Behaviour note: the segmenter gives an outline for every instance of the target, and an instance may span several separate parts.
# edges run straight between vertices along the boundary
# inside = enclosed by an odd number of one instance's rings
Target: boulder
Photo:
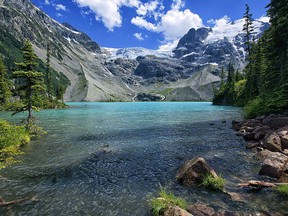
[[[190,205],[187,207],[187,211],[193,215],[202,216],[211,216],[215,215],[215,213],[214,209],[204,204],[192,204],[194,205]]]
[[[177,173],[176,178],[181,184],[188,186],[192,185],[196,183],[202,183],[204,177],[208,175],[211,175],[216,178],[218,177],[216,173],[207,163],[204,158],[198,157],[197,157],[185,162],[180,168]]]
[[[288,125],[288,117],[286,116],[279,116],[272,114],[271,115],[265,118],[262,122],[263,124],[268,126],[273,129],[277,129],[286,126],[284,125]]]
[[[282,151],[281,140],[279,136],[276,133],[272,133],[265,141],[263,144],[263,147],[271,151],[276,152],[280,152]]]
[[[261,175],[269,176],[270,177],[279,179],[283,173],[284,171],[288,170],[287,161],[288,163],[288,156],[278,152],[271,152],[269,153],[266,151],[267,154],[265,155],[266,157],[262,164],[261,169],[259,173]]]
[[[288,135],[284,135],[286,136],[282,136],[281,139],[281,144],[283,149],[288,149]]]
[[[263,139],[266,135],[271,133],[272,132],[269,128],[268,126],[257,126],[253,132],[254,135],[254,139],[257,140]]]
[[[166,211],[165,211],[163,215],[166,216],[194,216],[192,215],[188,212],[186,210],[179,208],[181,207],[175,206],[172,206],[168,207]]]

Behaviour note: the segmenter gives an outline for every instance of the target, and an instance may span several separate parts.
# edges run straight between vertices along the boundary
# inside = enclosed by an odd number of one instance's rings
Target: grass
[[[202,184],[205,188],[213,190],[220,190],[222,191],[224,187],[225,183],[225,179],[224,179],[220,176],[216,178],[211,175],[207,175],[203,180]]]
[[[284,196],[288,198],[288,184],[284,184],[282,185],[277,185],[276,190],[277,192]]]
[[[177,197],[171,192],[167,192],[164,188],[161,188],[159,193],[159,197],[153,198],[150,200],[150,204],[152,208],[153,215],[156,216],[163,215],[163,214],[168,208],[168,207],[172,205],[173,206],[175,205],[180,207],[181,208],[185,209],[187,205],[186,201],[183,198]]]

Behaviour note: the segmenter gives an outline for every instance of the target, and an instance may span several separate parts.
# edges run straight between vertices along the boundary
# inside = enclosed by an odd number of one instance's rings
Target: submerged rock
[[[194,216],[185,210],[177,206],[171,206],[164,212],[163,216]]]
[[[200,183],[203,181],[204,177],[208,175],[212,175],[215,179],[216,178],[218,177],[216,173],[207,163],[204,158],[200,157],[196,157],[186,162],[180,168],[177,173],[176,178],[181,184],[189,186],[194,184],[196,183]]]
[[[212,208],[204,204],[192,204],[187,207],[187,211],[191,213],[192,215],[203,216],[211,216],[215,215],[215,210]]]

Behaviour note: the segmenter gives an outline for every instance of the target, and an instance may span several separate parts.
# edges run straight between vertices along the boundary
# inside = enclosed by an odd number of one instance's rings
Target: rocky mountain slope
[[[13,32],[9,37],[21,44],[25,37],[31,40],[35,51],[41,60],[45,63],[47,42],[51,44],[52,55],[51,66],[57,71],[64,74],[69,80],[71,84],[67,89],[65,95],[65,101],[128,101],[137,100],[138,93],[145,93],[145,98],[160,98],[160,100],[180,101],[191,100],[208,100],[212,98],[212,85],[219,82],[219,68],[232,59],[233,63],[241,68],[244,64],[243,37],[239,31],[235,36],[231,33],[229,37],[219,37],[224,33],[219,30],[221,34],[213,34],[218,30],[204,29],[191,29],[180,41],[173,53],[162,53],[142,48],[125,48],[121,49],[101,48],[85,34],[66,23],[61,24],[51,18],[38,8],[33,5],[30,0],[0,0],[0,27],[4,33]],[[10,51],[0,50],[0,54],[4,55]],[[6,44],[5,49],[12,49]],[[5,45],[5,39],[0,44]],[[259,35],[261,31],[259,26]],[[160,97],[151,97],[156,95]]]

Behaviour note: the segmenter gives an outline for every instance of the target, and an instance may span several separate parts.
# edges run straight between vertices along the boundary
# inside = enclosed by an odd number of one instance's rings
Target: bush
[[[202,184],[205,188],[215,190],[223,190],[225,184],[225,180],[221,177],[220,176],[216,178],[211,175],[207,175],[203,180]]]
[[[23,153],[18,149],[22,146],[30,142],[30,137],[29,133],[25,128],[24,126],[15,126],[4,120],[0,119],[0,169],[5,168],[5,167],[11,165],[12,163],[19,162],[14,158],[17,154],[18,155]]]
[[[277,185],[276,190],[277,192],[288,198],[288,184],[284,184],[286,185]]]
[[[159,197],[151,199],[150,204],[152,208],[153,215],[156,216],[163,215],[166,209],[167,210],[169,206],[174,205],[178,206],[181,208],[185,209],[187,205],[186,201],[182,198],[176,197],[175,196],[172,192],[167,192],[165,189],[161,188],[159,193]]]

